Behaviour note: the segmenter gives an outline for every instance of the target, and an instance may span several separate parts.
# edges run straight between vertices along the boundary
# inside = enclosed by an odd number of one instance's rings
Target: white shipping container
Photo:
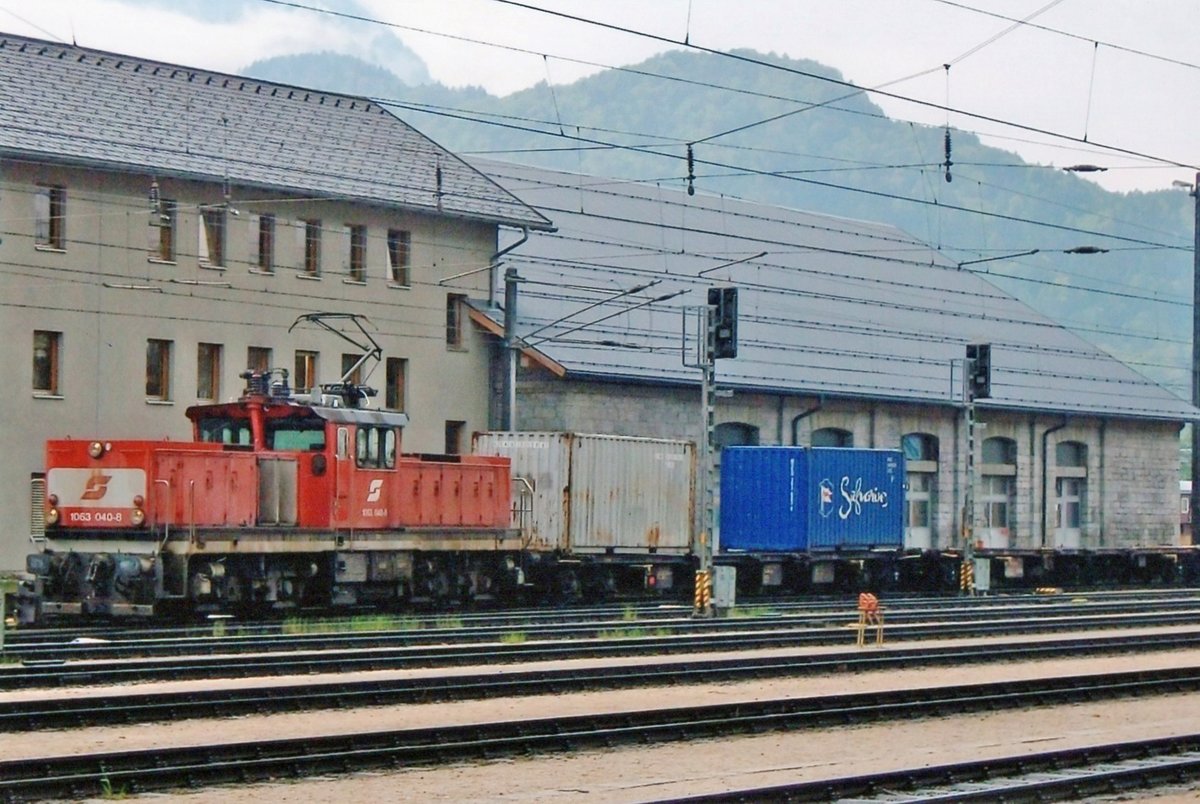
[[[690,551],[696,489],[696,460],[694,444],[685,441],[557,432],[490,432],[475,434],[474,449],[477,454],[506,456],[511,459],[516,492],[525,484],[531,492],[531,511],[514,525],[525,525],[531,550],[559,549],[574,554],[683,554]]]

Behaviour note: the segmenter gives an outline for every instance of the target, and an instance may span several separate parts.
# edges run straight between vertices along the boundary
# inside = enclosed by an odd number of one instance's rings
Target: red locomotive
[[[246,390],[238,402],[192,406],[186,411],[193,424],[193,442],[50,440],[46,449],[44,550],[27,557],[27,571],[34,577],[18,598],[19,620],[29,622],[54,614],[151,615],[175,606],[182,611],[410,601],[457,601],[496,597],[521,586],[521,535],[512,525],[512,491],[508,458],[472,455],[404,455],[400,448],[407,415],[358,407],[370,390],[346,381],[322,387],[319,399],[292,396],[285,371],[245,372]]]

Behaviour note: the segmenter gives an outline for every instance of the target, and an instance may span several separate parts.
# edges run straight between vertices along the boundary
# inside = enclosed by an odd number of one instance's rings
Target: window
[[[176,258],[176,242],[177,208],[175,200],[162,199],[159,203],[157,214],[152,214],[150,219],[151,231],[151,242],[150,259],[165,262],[174,262]]]
[[[459,294],[448,294],[446,306],[446,342],[448,346],[461,348],[463,343],[462,309],[466,296]]]
[[[33,367],[32,384],[34,393],[46,395],[58,395],[60,391],[60,364],[62,333],[57,331],[34,331],[33,340]]]
[[[362,383],[362,355],[343,353],[341,359],[341,376],[342,382],[358,385]]]
[[[853,446],[853,433],[839,428],[824,428],[813,431],[811,439],[811,447],[830,447],[847,448]]]
[[[318,353],[314,351],[299,350],[295,352],[293,384],[294,389],[298,392],[308,392],[317,386],[317,367]]]
[[[982,463],[991,464],[1016,465],[1016,442],[1011,439],[998,437],[984,439],[982,450]]]
[[[62,186],[38,186],[35,190],[34,200],[35,236],[35,245],[40,248],[61,250],[65,250],[65,214],[66,192]]]
[[[1055,446],[1055,538],[1054,547],[1078,549],[1086,516],[1087,496],[1087,444],[1075,441],[1063,441]]]
[[[323,451],[326,443],[325,421],[317,416],[303,416],[292,415],[278,418],[268,418],[264,423],[264,434],[266,446],[270,449],[281,451]]]
[[[921,549],[931,549],[937,498],[937,463],[939,455],[938,441],[935,436],[923,433],[908,433],[901,438],[901,448],[906,460],[908,490],[906,496],[907,515],[905,547]]]
[[[247,353],[247,368],[256,373],[262,374],[270,371],[272,360],[272,350],[266,347],[250,346]]]
[[[145,394],[148,400],[168,401],[171,397],[170,377],[172,341],[166,340],[148,339],[146,355],[146,373]]]
[[[466,423],[462,421],[457,421],[447,420],[445,423],[445,454],[462,454],[462,440]]]
[[[410,274],[411,252],[411,232],[404,230],[389,229],[387,235],[387,242],[389,265],[389,275],[391,283],[408,287],[411,283]]]
[[[199,343],[197,357],[197,399],[215,401],[220,397],[220,381],[222,348],[221,344],[205,343]]]
[[[367,226],[347,224],[346,229],[349,243],[348,270],[349,277],[352,281],[364,282],[366,281]]]
[[[257,248],[256,267],[261,272],[270,273],[274,272],[275,248],[275,229],[276,221],[274,215],[265,214],[258,216]]]
[[[401,358],[387,358],[385,367],[386,373],[386,382],[385,405],[388,409],[403,412],[406,406],[407,359]]]
[[[982,534],[987,547],[1007,547],[1009,538],[1016,525],[1016,476],[1017,446],[1013,439],[998,437],[984,439],[982,446],[982,466],[980,502],[982,506],[980,527],[993,534]]]
[[[1014,525],[1012,513],[1015,506],[1015,476],[983,475],[982,480],[980,500],[983,506],[982,511],[983,520],[980,524],[983,528],[1011,530]]]
[[[363,468],[394,468],[396,463],[396,433],[393,428],[361,425],[358,429],[356,435],[356,466]]]
[[[226,211],[224,207],[201,207],[198,248],[198,260],[203,265],[218,267],[225,265],[225,249]]]
[[[305,220],[304,225],[304,257],[303,274],[315,277],[320,275],[321,247],[321,222],[317,220]]]

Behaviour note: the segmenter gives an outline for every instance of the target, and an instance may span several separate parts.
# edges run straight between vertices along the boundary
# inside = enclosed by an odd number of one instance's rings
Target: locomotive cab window
[[[360,426],[357,431],[356,438],[356,465],[361,468],[395,468],[396,462],[396,433],[395,428],[371,426]]]
[[[266,423],[266,444],[269,449],[281,451],[323,451],[326,443],[325,421],[318,417],[310,416],[308,417],[292,417],[276,419],[268,419]]]
[[[201,419],[196,423],[200,442],[231,445],[248,446],[252,443],[250,424],[249,420],[226,417],[211,417]]]

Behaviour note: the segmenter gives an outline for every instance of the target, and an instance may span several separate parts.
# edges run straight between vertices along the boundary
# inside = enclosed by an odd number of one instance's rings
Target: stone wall
[[[1010,438],[1016,443],[1015,521],[1006,546],[1021,550],[1055,546],[1057,445],[1074,441],[1086,451],[1084,495],[1079,537],[1080,547],[1092,549],[1179,544],[1178,483],[1179,428],[1177,423],[1056,416],[994,410],[979,406],[975,439],[977,474],[983,471],[982,445],[985,438]],[[756,428],[760,445],[810,444],[813,432],[826,427],[850,431],[855,447],[900,448],[903,435],[919,432],[936,438],[938,453],[933,511],[933,548],[961,547],[967,476],[967,430],[962,409],[951,405],[924,405],[866,400],[836,400],[740,392],[716,398],[716,424],[735,423]],[[697,440],[703,427],[698,388],[561,380],[526,372],[518,383],[518,430],[555,430]],[[977,484],[976,522],[982,516]],[[1082,471],[1073,467],[1060,472],[1065,475]]]

